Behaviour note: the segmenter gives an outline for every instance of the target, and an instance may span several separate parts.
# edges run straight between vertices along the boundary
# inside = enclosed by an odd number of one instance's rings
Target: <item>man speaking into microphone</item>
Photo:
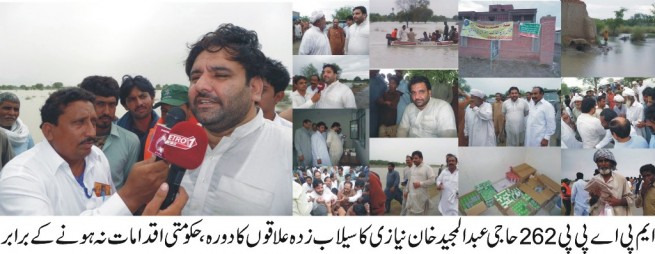
[[[181,184],[189,194],[189,200],[182,211],[182,215],[291,215],[291,188],[290,179],[292,166],[291,129],[279,126],[268,120],[264,119],[262,110],[254,104],[261,99],[264,82],[262,71],[265,67],[266,58],[260,49],[259,41],[255,32],[230,24],[223,24],[216,31],[208,33],[192,46],[185,64],[185,70],[190,80],[189,103],[196,118],[202,125],[208,135],[209,145],[201,166],[194,170],[186,172]]]

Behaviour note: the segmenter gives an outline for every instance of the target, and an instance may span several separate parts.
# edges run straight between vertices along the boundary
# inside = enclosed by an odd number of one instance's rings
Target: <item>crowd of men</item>
[[[433,88],[429,79],[424,76],[415,76],[408,80],[404,79],[402,71],[396,71],[396,75],[388,75],[388,84],[377,70],[372,70],[370,83],[371,95],[370,117],[372,126],[371,137],[420,137],[424,138],[447,137],[457,137],[455,114],[451,102],[433,97]]]
[[[368,43],[369,31],[369,23],[367,19],[367,9],[363,6],[353,7],[352,14],[346,18],[346,25],[342,28],[339,24],[339,19],[335,17],[332,21],[332,26],[328,29],[326,18],[322,11],[316,11],[312,12],[309,18],[309,26],[303,29],[302,22],[298,21],[294,28],[296,37],[301,39],[298,55],[369,55]]]
[[[563,202],[564,214],[570,215],[573,206],[573,214],[577,216],[626,216],[633,215],[635,209],[643,209],[643,215],[655,215],[655,188],[653,188],[653,183],[655,179],[655,166],[652,164],[645,164],[639,168],[640,176],[636,178],[634,177],[625,177],[618,172],[618,164],[612,152],[608,149],[603,148],[594,153],[593,159],[597,166],[592,178],[585,181],[583,172],[578,172],[574,183],[567,179],[562,180],[561,194]]]
[[[464,138],[469,146],[495,146],[500,143],[505,143],[506,146],[520,146],[533,147],[548,146],[556,130],[555,109],[552,104],[544,99],[544,91],[542,87],[535,86],[525,99],[519,97],[520,93],[518,87],[511,87],[507,92],[507,99],[503,100],[505,96],[500,93],[495,93],[495,102],[492,104],[486,101],[486,95],[482,90],[472,89],[470,94],[462,93],[469,106],[465,108],[464,133]]]
[[[1,134],[10,145],[1,144],[4,166],[0,172],[0,215],[179,215],[290,215],[288,172],[292,168],[291,157],[291,124],[275,113],[275,105],[283,96],[290,79],[287,71],[281,63],[265,56],[255,32],[230,24],[223,24],[192,45],[185,63],[185,71],[190,81],[190,86],[170,85],[164,87],[160,101],[154,105],[155,90],[150,81],[142,76],[123,76],[120,86],[112,77],[90,76],[81,81],[80,87],[65,88],[52,93],[41,108],[41,130],[46,140],[34,145],[27,126],[18,119],[20,102],[14,94],[6,93],[0,94]],[[208,138],[209,146],[199,167],[186,172],[176,199],[167,209],[159,210],[169,188],[165,182],[169,168],[167,160],[156,160],[147,148],[155,126],[164,123],[168,113],[178,109],[185,113],[184,120],[201,125]],[[119,103],[129,111],[119,119],[115,114]],[[161,118],[152,108],[161,108]],[[12,159],[4,162],[6,152]]]
[[[299,166],[307,168],[312,167],[325,167],[340,166],[341,159],[344,153],[344,144],[346,136],[342,132],[341,124],[338,122],[333,122],[329,128],[324,122],[313,123],[308,119],[304,119],[301,127],[295,130],[294,137],[294,146],[297,156],[296,160]]]
[[[575,94],[571,99],[566,95],[564,109],[562,115],[562,147],[573,148],[598,149],[603,148],[655,148],[655,135],[653,135],[655,126],[655,107],[652,100],[655,95],[655,89],[643,85],[643,80],[632,82],[632,88],[628,85],[623,85],[619,82],[607,85],[603,92],[591,90],[587,91],[585,96]]]
[[[368,167],[360,167],[356,168],[347,166],[317,167],[306,168],[301,166],[294,172],[293,191],[292,212],[294,216],[349,216],[370,215],[376,213],[376,208],[371,205],[371,196],[382,191],[379,185],[376,192],[376,186],[369,183],[369,175]]]
[[[387,38],[389,43],[392,41],[419,42],[426,42],[430,41],[437,42],[451,41],[456,44],[459,38],[459,32],[458,34],[457,29],[453,24],[449,27],[446,21],[444,21],[444,26],[443,30],[437,29],[429,35],[427,31],[423,31],[422,37],[417,39],[417,35],[414,31],[413,28],[409,28],[405,25],[401,26],[401,30],[394,28]]]
[[[386,197],[385,212],[389,214],[391,207],[391,203],[394,199],[401,204],[401,208],[400,215],[435,215],[430,201],[431,197],[428,191],[428,189],[436,185],[441,194],[438,206],[438,211],[443,215],[458,216],[458,178],[459,171],[457,167],[458,161],[456,156],[450,154],[446,155],[447,169],[442,171],[436,176],[434,170],[428,165],[423,162],[423,154],[419,151],[414,151],[411,156],[406,155],[406,164],[402,171],[403,179],[401,182],[400,172],[395,169],[396,165],[390,162],[387,167],[388,171],[384,193]]]
[[[290,97],[293,109],[336,109],[355,108],[357,107],[354,94],[351,88],[339,81],[339,70],[337,66],[333,64],[324,64],[322,71],[322,79],[316,74],[312,75],[308,78],[301,75],[297,75],[293,77],[293,88]]]

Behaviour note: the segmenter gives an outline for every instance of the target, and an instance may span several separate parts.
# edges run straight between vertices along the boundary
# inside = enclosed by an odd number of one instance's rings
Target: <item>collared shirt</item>
[[[601,124],[600,120],[587,113],[584,113],[579,116],[577,123],[577,128],[583,143],[583,148],[586,149],[594,148],[601,140],[605,135],[606,131]]]
[[[313,165],[312,155],[311,136],[311,132],[303,127],[302,127],[295,130],[294,135],[294,146],[297,156],[303,155],[304,159],[302,165],[306,167]]]
[[[555,116],[555,110],[551,103],[550,103],[542,99],[535,105],[533,100],[529,103],[530,107],[526,123],[525,147],[538,147],[543,139],[550,140],[550,138],[555,132],[556,127]]]
[[[189,194],[189,199],[181,214],[186,215],[291,215],[292,204],[291,203],[292,189],[289,185],[289,177],[292,166],[291,159],[291,129],[279,126],[264,119],[262,111],[258,110],[257,116],[248,122],[236,128],[230,136],[224,136],[214,148],[208,147],[203,162],[200,167],[194,170],[187,171],[181,184]]]
[[[588,211],[589,205],[589,201],[590,197],[588,192],[584,189],[587,183],[587,182],[581,179],[579,179],[573,184],[571,192],[571,201],[578,207],[585,207]]]
[[[561,122],[561,138],[562,142],[561,144],[562,148],[567,149],[581,149],[582,147],[582,142],[578,141],[575,136],[576,134],[574,130],[566,123],[565,124],[564,120],[560,120]],[[611,134],[610,136],[610,141],[611,139]]]
[[[308,196],[312,198],[313,198],[313,207],[317,206],[318,205],[317,200],[319,197],[323,197],[324,200],[327,204],[327,202],[331,202],[333,200],[337,200],[337,196],[333,193],[327,188],[324,188],[322,195],[320,195],[314,191],[310,193],[309,194]]]
[[[298,90],[295,91],[290,94],[290,98],[292,102],[292,108],[313,108],[314,104],[314,103],[311,99],[314,94],[310,92],[311,88],[308,87],[304,96],[300,94]]]
[[[117,190],[123,186],[130,172],[133,165],[137,160],[140,145],[138,137],[133,133],[117,125],[112,123],[110,134],[107,138],[102,150],[109,161],[111,172],[113,182]]]
[[[505,117],[505,129],[509,137],[509,133],[519,133],[525,131],[525,119],[529,112],[530,107],[527,101],[519,97],[515,102],[510,99],[503,102],[502,107],[502,112]]]
[[[316,131],[311,137],[312,156],[313,160],[313,166],[319,167],[320,166],[332,166],[327,146],[326,139],[319,131]],[[321,163],[318,163],[319,158],[321,161]]]
[[[412,214],[426,214],[429,207],[429,199],[430,197],[427,188],[434,185],[436,176],[433,169],[429,166],[424,163],[417,166],[416,165],[412,166],[410,180],[407,185],[409,188],[407,200],[407,207],[408,211]],[[420,188],[414,188],[413,182],[420,182]]]
[[[631,135],[629,140],[626,142],[622,143],[615,140],[615,143],[614,148],[617,149],[623,148],[628,149],[647,149],[649,145],[647,141],[642,137],[638,135]]]
[[[369,24],[367,19],[360,24],[354,23],[349,29],[349,36],[347,44],[347,48],[348,48],[346,53],[349,55],[369,55]]]
[[[451,173],[449,169],[445,168],[447,169],[443,170],[436,180],[436,186],[443,184],[443,188],[441,191],[441,196],[438,208],[442,215],[449,216],[456,216],[459,214],[458,203],[458,188],[459,170],[457,169]]]
[[[493,120],[492,107],[488,102],[484,102],[479,106],[477,106],[466,112],[466,114],[471,114],[474,116],[465,116],[465,122],[464,133],[469,139],[469,146],[496,146],[494,129]]]
[[[638,128],[636,127],[637,123],[642,122],[643,122],[644,118],[644,109],[642,104],[640,103],[634,102],[628,109],[627,107],[626,119],[630,121],[632,128],[635,128],[636,130],[637,135],[643,136],[642,129],[644,128]]]
[[[129,111],[122,116],[117,122],[116,124],[121,127],[136,134],[139,139],[140,143],[139,155],[137,159],[140,161],[144,158],[143,152],[146,144],[146,140],[148,136],[149,130],[154,127],[157,123],[159,119],[159,115],[153,110],[151,113],[151,123],[150,123],[147,131],[142,132],[136,128],[134,124],[134,120],[131,113]]]
[[[321,93],[321,99],[317,102],[315,107],[318,109],[330,109],[357,108],[354,95],[351,89],[347,86],[343,84],[338,81],[335,81],[327,86]]]
[[[42,141],[34,147],[11,160],[2,170],[0,177],[0,215],[131,215],[130,211],[119,195],[113,195],[116,191],[112,179],[109,163],[100,149],[93,146],[90,154],[86,156],[83,183],[87,189],[86,193],[75,178],[68,164],[54,149],[48,141]],[[95,183],[110,185],[111,194],[104,196],[97,197],[93,191]],[[90,199],[86,196],[90,194]]]
[[[614,140],[610,130],[608,129],[604,130],[606,131],[605,135],[601,141],[597,144],[595,148],[598,149],[605,148],[610,142]],[[630,128],[630,136],[636,135],[635,128]]]
[[[456,123],[453,109],[449,104],[442,100],[434,98],[431,98],[423,110],[418,109],[415,104],[409,104],[406,108],[399,126],[397,132],[398,137],[456,137]]]
[[[275,116],[275,117],[272,122],[276,124],[284,127],[291,128],[293,127],[293,124],[289,121],[283,118],[276,113]]]
[[[319,28],[315,26],[311,26],[305,33],[302,38],[299,49],[298,54],[301,55],[332,55],[330,46],[329,41],[326,34],[322,32]]]

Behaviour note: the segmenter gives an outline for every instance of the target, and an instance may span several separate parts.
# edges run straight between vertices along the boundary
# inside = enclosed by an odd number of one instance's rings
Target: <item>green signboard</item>
[[[519,26],[519,35],[521,36],[535,38],[539,38],[539,36],[541,28],[541,24],[533,23],[521,23]]]

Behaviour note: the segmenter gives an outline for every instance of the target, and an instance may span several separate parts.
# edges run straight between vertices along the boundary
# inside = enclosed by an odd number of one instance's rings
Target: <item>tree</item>
[[[59,89],[63,88],[63,83],[61,82],[55,82],[52,84],[52,88],[55,89]]]
[[[23,90],[28,90],[27,86],[23,84],[24,85],[20,85],[20,89]]]
[[[158,83],[155,87],[155,90],[161,90],[162,88],[163,87],[159,84]]]
[[[599,82],[601,78],[597,78],[598,77],[594,78],[578,78],[583,81],[583,84],[586,84],[591,86],[595,89],[597,89],[598,85]]]
[[[354,79],[355,82],[358,82],[362,80],[359,76],[356,76]]]
[[[424,76],[428,78],[433,86],[436,85],[442,85],[444,84],[450,86],[454,83],[457,78],[458,80],[458,74],[456,70],[410,70],[406,72],[410,78],[414,76]]]
[[[34,87],[35,89],[42,90],[44,89],[44,85],[41,83],[37,83]]]
[[[302,68],[301,71],[302,75],[308,78],[309,80],[312,75],[318,75],[319,73],[317,69],[314,65],[310,63],[310,64]]]
[[[301,16],[300,19],[302,21],[309,22],[309,20],[310,20],[308,16]]]
[[[625,13],[628,9],[623,7],[622,6],[619,10],[615,11],[614,10],[615,16],[615,18],[609,20],[608,24],[612,35],[617,35],[617,30],[624,22],[623,18]]]
[[[417,18],[421,15],[417,15],[425,11],[421,9],[429,9],[430,0],[396,0],[396,5],[400,11],[398,12],[397,16],[399,17],[397,21],[405,21],[407,26],[409,26],[409,21],[415,22],[420,20]],[[431,12],[428,18],[432,16]]]
[[[567,84],[565,83],[561,83],[561,94],[564,95],[569,95],[571,92]]]
[[[332,14],[332,19],[338,18],[340,21],[346,20],[346,18],[350,15],[352,15],[352,11],[353,7],[349,6],[345,6],[335,10],[335,14],[333,16]]]

